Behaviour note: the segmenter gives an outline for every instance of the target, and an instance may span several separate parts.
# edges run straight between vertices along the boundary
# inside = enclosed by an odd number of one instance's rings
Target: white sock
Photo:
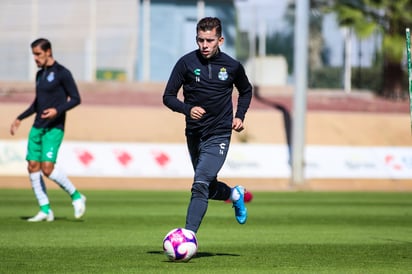
[[[234,188],[232,188],[231,196],[231,200],[234,201],[236,201],[240,199],[240,193]]]
[[[75,186],[72,183],[69,179],[63,172],[59,170],[55,167],[49,177],[49,178],[55,182],[70,195],[72,195],[76,190]]]
[[[43,180],[42,174],[39,170],[38,172],[34,172],[29,174],[29,176],[34,193],[37,200],[40,206],[47,205],[49,204],[49,200],[46,192],[46,188],[45,184]]]

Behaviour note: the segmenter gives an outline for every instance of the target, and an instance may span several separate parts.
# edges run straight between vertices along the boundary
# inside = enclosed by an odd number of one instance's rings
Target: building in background
[[[73,0],[69,1],[57,0],[6,0],[0,2],[0,50],[2,54],[2,62],[0,62],[0,80],[9,81],[25,81],[32,80],[36,72],[36,68],[31,55],[30,42],[39,37],[44,37],[50,39],[52,43],[55,59],[70,68],[76,79],[84,81],[94,81],[97,77],[102,79],[106,78],[116,80],[133,80],[134,75],[137,43],[137,25],[138,3],[134,0],[123,0],[119,1],[107,0]]]
[[[107,0],[16,0],[14,1],[0,1],[0,47],[3,57],[0,66],[0,81],[26,81],[33,80],[36,70],[30,51],[30,43],[40,36],[51,40],[56,59],[70,68],[76,79],[83,81],[108,80],[125,81],[166,81],[173,65],[182,54],[196,48],[195,37],[195,28],[198,18],[205,16],[218,16],[223,20],[223,32],[226,39],[224,49],[230,54],[234,54],[235,26],[235,9],[233,0],[202,1],[198,0],[165,1],[157,0],[123,0],[119,1]]]
[[[273,56],[267,57],[266,38],[292,27],[284,18],[288,0],[118,0],[2,0],[0,4],[0,49],[2,53],[2,61],[0,65],[0,81],[32,81],[37,71],[30,52],[30,42],[39,37],[49,38],[52,42],[56,59],[69,67],[77,79],[81,81],[110,80],[121,81],[162,82],[166,81],[173,66],[179,57],[197,47],[195,40],[195,27],[198,20],[205,16],[217,16],[222,20],[225,43],[221,49],[245,63],[250,79],[256,84],[282,85],[291,83],[290,79],[286,80],[284,56]],[[324,16],[325,27],[322,34],[329,53],[329,65],[333,67],[343,66],[344,34],[340,30],[333,15]],[[370,66],[376,49],[375,39],[360,41],[352,37],[349,42],[353,45],[351,63],[355,66]]]
[[[198,20],[205,16],[220,17],[223,27],[222,31],[225,38],[225,42],[222,49],[230,55],[235,55],[236,23],[236,11],[233,0],[217,0],[213,1],[195,0],[168,1],[162,0],[140,0],[139,20],[138,29],[139,27],[138,52],[136,78],[137,81],[166,81],[174,64],[184,54],[197,48],[195,39],[196,33],[196,25]]]

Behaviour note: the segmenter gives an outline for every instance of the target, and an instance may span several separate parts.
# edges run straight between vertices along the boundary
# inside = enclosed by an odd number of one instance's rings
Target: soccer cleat
[[[45,221],[50,222],[54,221],[54,215],[52,210],[49,210],[49,213],[47,214],[42,211],[40,211],[34,216],[26,220],[29,222],[38,222]]]
[[[237,186],[232,189],[232,196],[234,191],[237,191],[239,195],[239,198],[235,201],[233,201],[233,206],[235,210],[235,217],[239,224],[243,224],[246,223],[247,217],[247,209],[245,206],[244,199],[244,195],[245,191],[244,187],[240,186]]]
[[[77,199],[72,202],[74,209],[74,217],[77,219],[81,218],[85,213],[86,209],[86,197],[83,195],[82,194],[80,199]]]

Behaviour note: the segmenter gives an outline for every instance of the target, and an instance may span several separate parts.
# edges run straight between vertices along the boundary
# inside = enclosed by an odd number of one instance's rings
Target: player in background
[[[166,86],[163,96],[163,102],[168,108],[185,116],[186,124],[185,134],[194,172],[194,179],[191,190],[191,197],[187,211],[185,228],[196,233],[208,208],[208,200],[232,200],[236,219],[241,225],[247,221],[247,210],[244,203],[244,187],[240,186],[230,187],[223,182],[218,181],[217,176],[225,161],[230,143],[232,131],[241,132],[244,128],[243,122],[252,98],[252,87],[245,73],[244,67],[240,63],[223,52],[219,48],[224,42],[221,23],[218,18],[206,17],[199,21],[196,28],[196,42],[199,48],[180,58],[175,65]],[[234,116],[232,96],[234,85],[238,91],[237,108]],[[178,98],[178,91],[183,87],[183,101]]]
[[[40,207],[40,211],[35,216],[28,219],[29,222],[54,221],[54,215],[51,209],[43,177],[45,175],[56,183],[71,196],[75,218],[80,218],[84,215],[86,208],[86,197],[80,193],[66,175],[60,170],[55,167],[58,152],[64,136],[64,131],[66,115],[66,111],[71,109],[80,104],[81,101],[78,89],[70,71],[56,61],[53,56],[51,43],[47,39],[41,38],[32,42],[31,47],[34,59],[39,69],[36,75],[36,94],[33,103],[12,122],[10,130],[11,136],[15,134],[20,125],[22,120],[36,113],[28,138],[27,153],[26,158],[28,165],[29,178],[36,198]]]

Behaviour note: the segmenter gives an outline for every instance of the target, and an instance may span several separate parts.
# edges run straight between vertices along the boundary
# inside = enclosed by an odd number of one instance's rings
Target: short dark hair
[[[48,39],[42,38],[38,38],[40,39],[37,39],[31,43],[31,48],[33,48],[39,46],[44,51],[48,50],[52,48],[51,43]]]
[[[220,19],[219,19],[215,17],[204,17],[206,18],[202,18],[198,23],[196,29],[197,32],[202,31],[209,31],[215,29],[216,29],[216,33],[218,37],[221,37],[222,35],[222,28]]]

